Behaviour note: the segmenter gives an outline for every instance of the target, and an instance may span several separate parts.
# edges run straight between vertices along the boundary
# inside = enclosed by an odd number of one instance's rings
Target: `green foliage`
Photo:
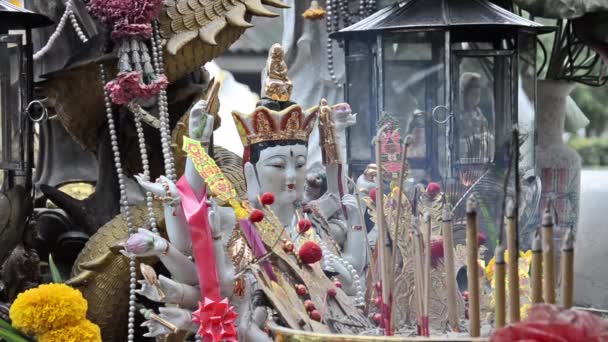
[[[55,263],[51,254],[49,254],[49,267],[51,272],[52,280],[55,283],[62,283],[64,282],[60,273]]]
[[[608,138],[574,138],[567,143],[578,152],[582,159],[583,166],[608,166]]]
[[[32,340],[22,334],[17,330],[11,326],[11,324],[0,318],[0,341],[13,342],[31,342]]]
[[[572,94],[574,100],[590,121],[590,123],[586,128],[586,137],[599,136],[606,130],[608,124],[608,86],[594,87],[579,85]]]

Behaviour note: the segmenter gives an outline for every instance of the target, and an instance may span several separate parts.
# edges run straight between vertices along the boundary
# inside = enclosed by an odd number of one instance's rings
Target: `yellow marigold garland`
[[[49,331],[39,336],[38,342],[102,342],[100,328],[95,324],[88,320],[84,319],[74,325],[68,326],[58,329]]]
[[[10,308],[10,316],[13,326],[19,330],[29,335],[39,335],[51,330],[57,329],[72,325],[86,318],[87,302],[82,295],[81,292],[66,285],[53,283],[54,284],[43,284],[36,288],[20,293]]]

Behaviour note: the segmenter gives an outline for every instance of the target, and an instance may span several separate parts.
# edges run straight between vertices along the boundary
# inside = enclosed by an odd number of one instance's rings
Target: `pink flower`
[[[199,309],[192,314],[193,318],[193,322],[200,325],[198,332],[207,342],[210,338],[213,342],[225,341],[230,342],[234,342],[238,341],[234,322],[238,316],[233,307],[229,305],[227,297],[218,302],[205,297],[204,303],[199,302]]]
[[[146,100],[158,94],[161,89],[165,89],[168,84],[167,78],[163,75],[154,80],[149,84],[144,84],[142,81],[142,77],[141,72],[118,73],[116,78],[106,84],[105,88],[110,94],[113,103],[120,105],[125,104],[136,98],[140,98]]]
[[[128,24],[119,26],[113,31],[111,35],[113,39],[117,41],[124,38],[131,38],[150,39],[152,35],[152,28],[150,24]]]
[[[149,38],[148,32],[151,32],[150,22],[158,15],[163,4],[162,0],[91,0],[88,7],[91,14],[113,31],[119,31],[118,37],[133,36]],[[134,24],[143,26],[133,26]],[[113,38],[116,38],[113,33]]]
[[[134,233],[127,241],[126,246],[127,252],[132,253],[137,255],[146,253],[151,250],[154,246],[154,240],[143,234],[139,233]]]

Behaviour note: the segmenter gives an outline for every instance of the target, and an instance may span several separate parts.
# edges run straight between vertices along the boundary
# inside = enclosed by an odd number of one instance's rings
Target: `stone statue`
[[[320,309],[323,304],[322,297],[334,283],[324,275],[318,265],[302,269],[288,252],[286,246],[301,247],[306,241],[315,241],[320,245],[323,253],[322,267],[326,274],[334,275],[346,294],[355,296],[355,304],[363,304],[362,268],[365,262],[365,232],[358,221],[358,209],[353,197],[338,198],[332,193],[323,195],[323,211],[318,204],[302,214],[302,202],[306,180],[307,142],[316,115],[315,111],[303,112],[299,105],[283,99],[290,94],[291,84],[287,77],[280,46],[274,45],[270,52],[268,69],[273,71],[267,81],[266,95],[252,114],[233,113],[233,117],[245,148],[243,159],[248,202],[243,205],[246,210],[262,209],[276,217],[276,225],[258,222],[255,227],[263,243],[275,255],[270,260],[281,291],[276,288],[264,291],[275,307],[292,328],[298,328],[299,319],[317,320],[315,314],[303,319],[304,306],[295,308],[290,304],[275,297],[281,295],[288,296],[293,293],[293,285],[286,275],[297,273],[308,288],[311,299]],[[149,330],[148,336],[166,335],[175,330],[196,332],[197,326],[192,323],[193,311],[202,299],[196,265],[188,256],[192,248],[189,225],[182,207],[183,196],[177,186],[167,178],[161,177],[156,184],[138,175],[137,180],[144,188],[163,200],[168,240],[143,228],[126,242],[126,252],[140,257],[156,255],[171,274],[170,278],[162,276],[157,280],[143,279],[138,293],[152,300],[180,306],[161,308],[159,316],[151,316],[144,324]],[[240,338],[259,341],[268,339],[260,327],[266,319],[266,310],[251,305],[256,287],[264,289],[269,280],[263,275],[253,257],[254,248],[238,225],[233,208],[220,207],[215,199],[210,199],[207,203],[217,271],[221,296],[229,299],[231,305],[235,306],[239,316],[236,323]],[[207,113],[205,101],[201,101],[190,110],[189,137],[208,147],[213,130],[213,116]],[[200,202],[204,198],[208,187],[197,171],[192,158],[188,156],[184,176],[188,185]],[[360,327],[366,327],[366,319],[354,309],[353,300],[338,292],[335,303],[330,302],[327,315],[331,316],[333,312],[349,313],[351,318],[358,321]],[[312,330],[339,332],[349,327],[332,324],[332,328],[305,323]],[[305,235],[301,230],[301,216],[312,221],[314,230]],[[328,221],[343,205],[349,219]],[[272,193],[275,201],[269,206],[263,206],[259,199],[265,193]],[[283,239],[282,248],[276,244]]]

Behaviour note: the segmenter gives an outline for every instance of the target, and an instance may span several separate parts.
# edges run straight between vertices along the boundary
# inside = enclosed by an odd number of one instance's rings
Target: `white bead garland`
[[[326,0],[326,24],[327,38],[326,47],[328,64],[328,71],[331,79],[338,87],[342,87],[335,74],[333,48],[333,41],[328,35],[341,29],[340,22],[341,17],[345,28],[347,26],[374,13],[376,6],[376,0],[360,0],[357,12],[351,13],[348,7],[348,0]],[[340,42],[340,46],[342,47],[342,43]]]
[[[104,66],[100,63],[100,77],[103,89],[106,114],[116,170],[119,185],[121,209],[127,223],[128,233],[129,237],[135,233],[132,215],[128,202],[126,187],[120,156],[120,152],[118,144],[118,136],[116,130],[113,114],[111,99],[108,92],[105,88],[107,77]],[[129,289],[128,333],[128,342],[134,342],[134,329],[136,282],[136,263],[135,256],[129,256],[129,272],[130,276]]]
[[[48,52],[54,44],[58,37],[59,37],[65,26],[68,18],[69,18],[74,29],[76,33],[80,40],[84,43],[88,41],[87,37],[85,35],[79,25],[75,17],[72,6],[72,0],[68,0],[65,4],[65,9],[55,30],[51,35],[49,39],[45,45],[38,51],[33,55],[33,60],[38,60]]]

